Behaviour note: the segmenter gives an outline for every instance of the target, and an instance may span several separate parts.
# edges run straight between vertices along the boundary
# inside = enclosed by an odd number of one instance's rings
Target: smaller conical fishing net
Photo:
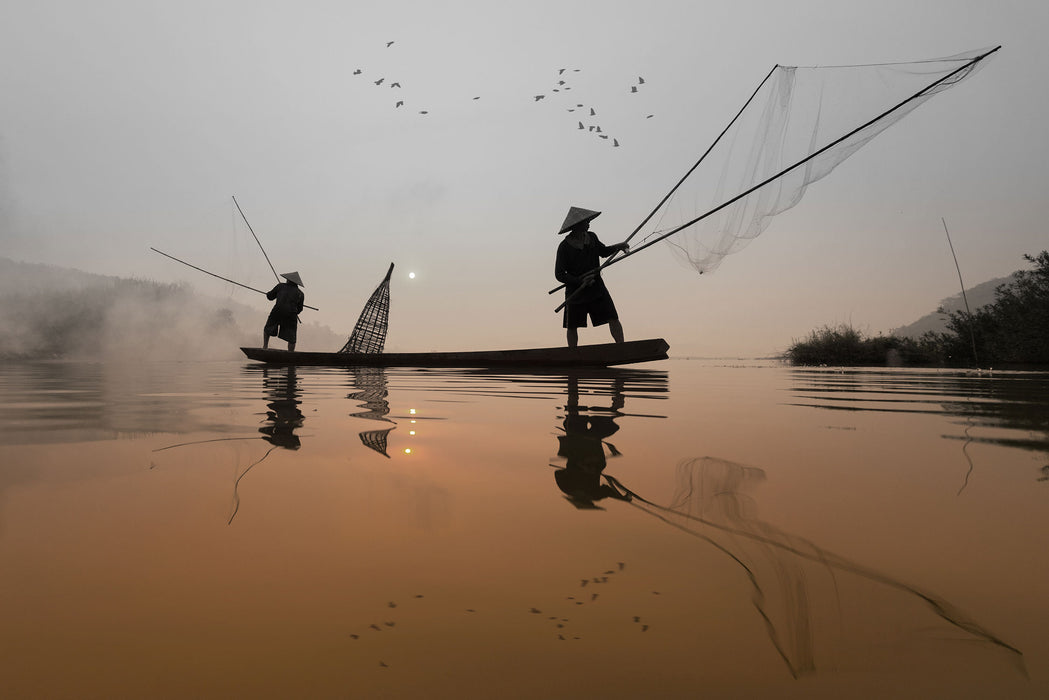
[[[359,436],[363,444],[370,449],[383,455],[388,458],[391,456],[387,453],[388,445],[388,434],[396,428],[390,428],[386,429],[360,432]]]
[[[390,301],[390,280],[394,266],[392,262],[387,273],[380,284],[373,293],[364,307],[348,340],[340,351],[342,353],[356,353],[379,354],[383,352],[388,326],[388,320]]]

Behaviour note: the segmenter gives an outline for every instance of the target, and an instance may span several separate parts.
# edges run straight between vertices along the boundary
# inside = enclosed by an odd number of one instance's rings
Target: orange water
[[[951,372],[794,370],[768,363],[670,360],[631,370],[533,375],[447,370],[264,369],[251,363],[106,365],[39,363],[0,367],[0,694],[4,697],[422,697],[434,698],[551,697],[1045,697],[1049,689],[1049,391],[1049,376],[1036,374],[965,375]]]

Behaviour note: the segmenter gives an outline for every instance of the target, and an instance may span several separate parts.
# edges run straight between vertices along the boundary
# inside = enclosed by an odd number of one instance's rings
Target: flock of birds
[[[614,147],[620,147],[620,142],[618,137],[608,132],[598,119],[599,114],[595,105],[571,99],[569,92],[574,89],[568,78],[583,71],[579,68],[558,68],[555,82],[547,91],[533,95],[533,102],[561,103],[568,113],[576,113],[576,130],[604,141]],[[389,80],[386,75],[367,76],[362,68],[353,69],[353,76],[368,78],[377,88],[403,89],[400,80]],[[635,95],[643,92],[646,82],[644,76],[638,76],[637,81],[624,89],[628,94]],[[392,101],[394,109],[411,109],[401,94],[397,94]],[[420,115],[427,115],[431,113],[430,108],[415,106],[415,110]],[[387,49],[391,48],[396,42],[390,41],[385,43]],[[649,113],[642,118],[651,119],[656,115]],[[481,100],[481,95],[472,96],[473,101]]]
[[[572,620],[564,610],[557,609],[559,614],[549,614],[555,610],[550,608],[545,615],[546,621],[552,625],[552,631],[558,641],[582,640],[582,632],[574,627]],[[393,631],[398,626],[394,613],[388,612],[381,621],[372,623],[362,630],[349,635],[351,640],[361,640],[377,633]],[[580,588],[594,587],[609,583],[617,574],[622,573],[626,566],[625,562],[618,562],[616,567],[608,569],[599,575],[581,578]],[[574,607],[596,603],[601,594],[591,589],[584,594],[578,593],[566,596],[566,602]],[[632,615],[630,625],[640,632],[648,632],[649,624],[643,621],[641,615]],[[544,616],[543,610],[532,606],[526,613],[535,616]],[[389,612],[399,608],[398,602],[391,601],[385,604]],[[378,668],[391,668],[391,664],[383,659],[378,659]],[[479,610],[468,608],[463,611],[469,614],[477,614]],[[414,595],[414,599],[423,599],[423,595]],[[652,595],[656,596],[660,595],[659,591],[652,591]]]
[[[600,123],[594,118],[599,116],[595,106],[569,100],[570,106],[565,108],[568,113],[580,112],[584,119],[578,119],[576,129],[585,133],[610,142],[613,147],[620,147],[618,138],[606,132]],[[546,100],[548,96],[552,99],[567,97],[563,94],[574,88],[565,78],[566,72],[579,73],[581,69],[558,68],[557,83],[546,93],[541,93],[534,96],[535,103]],[[644,76],[638,76],[637,82],[629,86],[629,94],[638,94],[640,90],[646,83]],[[655,114],[646,114],[645,119],[651,119]]]

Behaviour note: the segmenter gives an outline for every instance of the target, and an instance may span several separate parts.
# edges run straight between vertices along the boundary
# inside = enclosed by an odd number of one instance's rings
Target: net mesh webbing
[[[390,281],[394,264],[391,263],[387,273],[382,281],[373,293],[364,307],[348,340],[341,349],[340,353],[356,353],[379,354],[383,352],[388,326],[388,319],[390,303]]]
[[[811,67],[776,67],[747,106],[708,155],[710,159],[681,185],[635,244],[635,248],[686,225],[667,240],[676,256],[702,273],[716,269],[724,257],[740,250],[765,230],[773,217],[798,204],[809,185],[824,177],[858,149],[932,97],[968,78],[994,50],[979,50],[945,58],[907,63]],[[756,190],[694,224],[689,223],[756,186]]]

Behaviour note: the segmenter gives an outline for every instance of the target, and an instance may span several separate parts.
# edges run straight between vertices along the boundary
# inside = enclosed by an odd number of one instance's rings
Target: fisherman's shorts
[[[578,303],[570,303],[564,307],[563,328],[577,328],[586,327],[588,315],[592,326],[597,327],[618,319],[617,311],[610,295],[606,294],[595,299]]]
[[[291,343],[297,342],[297,334],[298,316],[283,314],[275,311],[271,311],[265,325],[264,333],[269,336],[276,336],[282,340]]]

